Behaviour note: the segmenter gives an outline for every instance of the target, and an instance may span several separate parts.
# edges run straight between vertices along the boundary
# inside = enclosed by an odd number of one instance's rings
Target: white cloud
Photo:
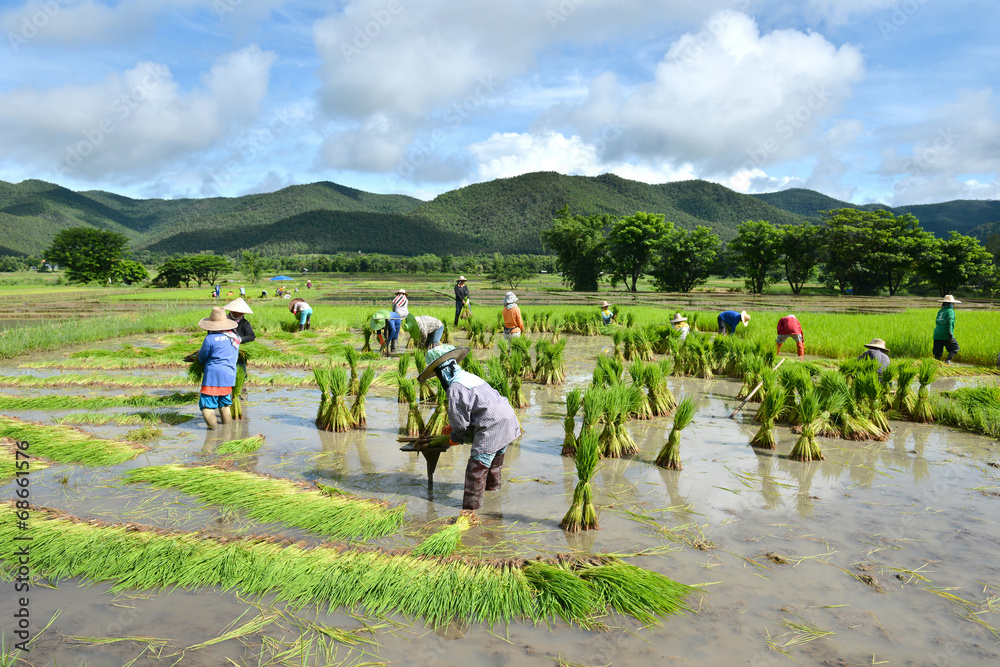
[[[0,93],[0,139],[6,151],[0,159],[19,161],[45,171],[53,169],[65,177],[84,181],[114,174],[130,180],[156,172],[171,160],[209,148],[230,129],[255,117],[267,92],[270,69],[276,55],[254,45],[221,57],[202,78],[203,88],[183,94],[167,66],[145,61],[122,73],[109,75],[102,81],[86,84],[72,84],[42,89],[27,87]]]

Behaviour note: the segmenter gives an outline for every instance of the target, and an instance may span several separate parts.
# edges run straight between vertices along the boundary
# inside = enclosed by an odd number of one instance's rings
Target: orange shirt
[[[511,308],[503,307],[503,319],[505,328],[511,329],[511,333],[518,333],[522,331],[524,327],[524,325],[519,307],[515,305]]]

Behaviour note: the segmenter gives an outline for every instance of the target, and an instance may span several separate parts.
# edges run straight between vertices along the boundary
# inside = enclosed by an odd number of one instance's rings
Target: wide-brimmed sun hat
[[[230,302],[223,307],[224,311],[235,312],[245,314],[254,314],[244,299],[241,297]]]
[[[745,327],[748,326],[751,316],[745,311],[741,311],[740,315],[741,321]]]
[[[675,324],[681,322],[687,321],[688,318],[684,317],[681,313],[676,313],[674,317],[670,321],[670,323],[674,323]]]
[[[606,301],[602,301],[600,305],[600,307],[604,308],[606,307],[610,307],[610,304]]]
[[[864,347],[872,349],[878,349],[887,352],[889,351],[883,339],[874,338],[868,343],[864,344]]]
[[[390,319],[392,312],[386,309],[383,309],[376,312],[373,316],[370,322],[370,328],[374,330],[382,329],[385,325],[386,320]]]
[[[956,300],[951,294],[943,296],[941,303],[946,303],[959,304],[963,302]]]
[[[288,307],[290,312],[294,314],[294,305],[300,302],[305,302],[305,300],[301,298],[294,298],[289,302]]]
[[[464,275],[460,275],[457,279],[457,282],[464,282],[466,281],[466,277]]]
[[[511,291],[508,291],[505,295],[503,303],[508,304],[518,301],[518,297]]]
[[[198,323],[199,327],[207,331],[228,331],[236,328],[239,324],[232,320],[228,319],[223,308],[219,307],[212,307],[210,317],[201,319]]]
[[[401,294],[406,295],[407,293],[405,289],[401,288],[395,292],[396,295]]]
[[[433,377],[435,373],[435,369],[450,360],[455,360],[460,363],[467,355],[471,351],[468,347],[456,348],[450,345],[439,345],[427,351],[425,358],[427,365],[417,378],[419,382],[424,382]]]

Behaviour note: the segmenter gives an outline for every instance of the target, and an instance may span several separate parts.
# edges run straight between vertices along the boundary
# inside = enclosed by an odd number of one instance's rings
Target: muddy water
[[[464,536],[467,548],[529,555],[569,550],[647,553],[630,560],[684,582],[706,586],[692,602],[697,611],[646,629],[627,619],[613,618],[604,632],[525,624],[491,628],[475,625],[435,631],[399,618],[399,628],[380,628],[367,656],[342,647],[335,661],[374,661],[426,665],[554,665],[556,658],[579,664],[655,664],[677,659],[693,664],[822,664],[995,664],[1000,655],[994,635],[983,624],[1000,625],[999,617],[982,604],[1000,583],[998,510],[1000,506],[996,442],[949,429],[894,423],[894,435],[884,444],[819,439],[828,460],[805,465],[785,459],[796,437],[780,428],[778,452],[758,452],[746,446],[756,429],[748,413],[738,421],[728,419],[739,384],[726,380],[673,380],[674,394],[696,396],[699,411],[682,438],[683,472],[663,471],[650,464],[665,440],[669,418],[629,424],[642,453],[629,460],[604,461],[593,482],[601,529],[570,537],[558,528],[576,481],[572,461],[561,458],[563,398],[570,385],[587,383],[600,342],[572,338],[568,385],[553,389],[527,385],[532,406],[519,413],[526,434],[507,452],[503,490],[488,494],[482,513],[485,524]],[[316,389],[252,390],[245,406],[249,418],[223,431],[207,432],[199,420],[169,428],[136,460],[109,470],[60,465],[32,474],[33,501],[88,518],[137,521],[172,529],[208,529],[235,534],[269,531],[298,538],[304,534],[286,527],[255,524],[238,513],[203,507],[185,495],[117,483],[121,471],[139,465],[212,460],[218,442],[259,432],[267,439],[261,451],[238,461],[239,468],[286,477],[315,480],[406,503],[410,522],[403,534],[381,541],[388,546],[405,546],[417,540],[428,522],[455,515],[460,507],[467,447],[443,455],[429,493],[422,458],[399,452],[395,437],[406,415],[385,390],[368,401],[368,431],[343,434],[320,433],[312,424],[318,401]],[[35,588],[31,618],[41,626],[59,608],[63,612],[30,656],[34,664],[124,664],[141,653],[138,642],[87,647],[67,637],[158,637],[169,641],[163,655],[217,636],[251,605],[230,592],[145,592],[115,597],[105,585],[83,586],[71,580],[54,589]],[[258,664],[259,635],[247,649],[235,639],[185,654],[180,664]],[[339,611],[329,615],[308,608],[297,613],[342,628],[358,628],[359,621]],[[85,427],[102,436],[121,436],[133,427]],[[157,662],[146,653],[136,664],[171,664],[178,656]],[[822,633],[804,634],[789,624],[808,624]],[[8,620],[9,596],[4,595],[0,615]],[[284,633],[274,625],[264,633],[277,638]],[[53,416],[27,412],[20,417],[42,419]]]

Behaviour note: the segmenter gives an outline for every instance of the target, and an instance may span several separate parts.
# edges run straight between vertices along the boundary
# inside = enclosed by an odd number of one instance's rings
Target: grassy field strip
[[[67,463],[80,463],[96,466],[116,465],[133,459],[149,448],[133,442],[97,438],[81,430],[66,426],[56,425],[48,425],[23,421],[12,417],[0,416],[0,437],[7,437],[30,443],[29,453],[33,456],[39,456],[54,462]]]
[[[250,517],[267,522],[278,521],[322,535],[342,539],[371,539],[393,534],[401,527],[405,519],[405,505],[391,506],[385,502],[338,492],[327,492],[311,484],[209,466],[162,465],[132,469],[123,474],[123,479],[131,483],[144,482],[158,487],[175,489],[194,496],[203,502],[242,510]]]
[[[492,624],[524,619],[544,621],[557,617],[582,626],[591,626],[611,610],[651,623],[661,617],[688,610],[685,600],[694,590],[659,574],[610,557],[551,562],[426,558],[377,550],[325,547],[310,548],[265,537],[219,540],[195,533],[172,533],[130,525],[108,525],[86,522],[41,507],[31,510],[32,564],[35,571],[54,581],[74,577],[114,583],[112,591],[161,589],[177,586],[188,590],[213,586],[250,595],[274,594],[278,600],[328,605],[329,609],[358,607],[375,616],[396,612],[439,626],[460,618]],[[13,505],[0,505],[0,551],[8,566],[16,564],[14,539],[18,534]]]
[[[197,392],[176,392],[166,396],[141,395],[127,396],[74,396],[56,395],[34,396],[18,396],[0,395],[0,410],[75,410],[79,409],[92,410],[113,407],[171,407],[181,405],[190,405],[198,400]]]
[[[16,454],[17,447],[15,443],[11,440],[5,438],[0,440],[0,485],[4,484],[15,477],[18,469],[31,472],[46,468],[48,465],[46,461],[33,455],[29,449],[27,453],[30,458],[22,457],[19,459]],[[27,461],[27,467],[25,467],[24,461]],[[21,467],[18,468],[19,463]]]

